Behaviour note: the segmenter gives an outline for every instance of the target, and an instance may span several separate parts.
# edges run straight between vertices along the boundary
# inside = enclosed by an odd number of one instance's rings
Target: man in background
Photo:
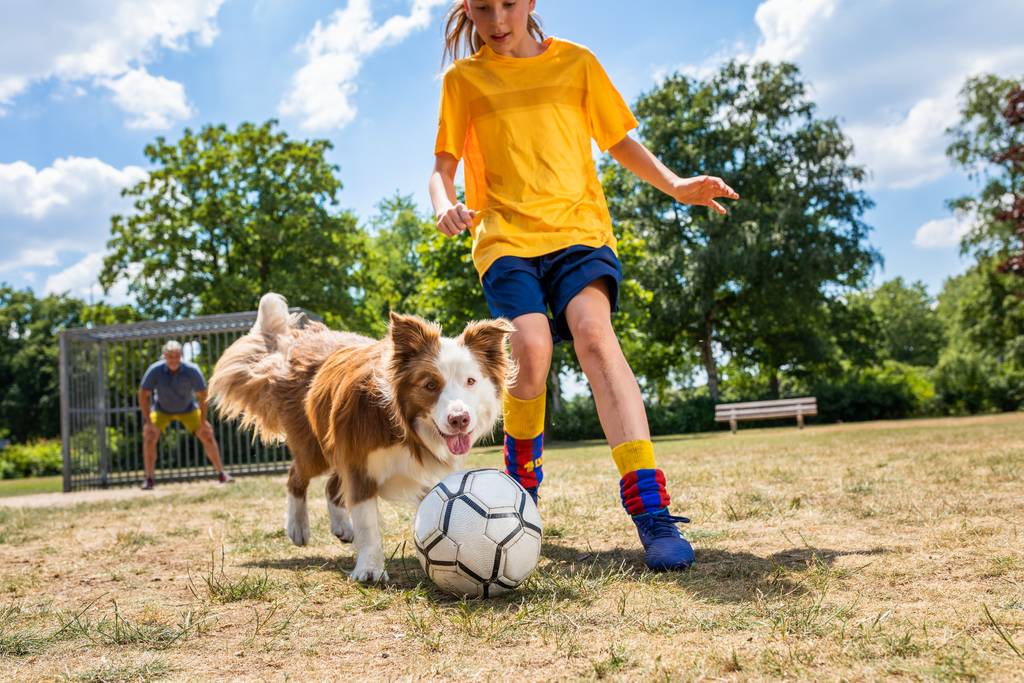
[[[139,400],[144,424],[143,435],[145,480],[141,488],[148,491],[154,488],[154,476],[159,438],[173,420],[177,420],[201,441],[207,457],[215,469],[218,481],[225,484],[233,479],[223,469],[218,445],[211,425],[207,418],[207,389],[205,380],[197,365],[182,361],[182,345],[176,341],[168,341],[163,348],[163,359],[151,365],[147,370],[140,385]],[[155,391],[155,402],[151,400]]]

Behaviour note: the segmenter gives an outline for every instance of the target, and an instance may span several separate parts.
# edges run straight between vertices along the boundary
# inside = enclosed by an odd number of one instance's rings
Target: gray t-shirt
[[[206,383],[200,370],[193,364],[182,361],[177,371],[172,373],[163,359],[148,367],[141,383],[141,389],[155,391],[155,400],[152,408],[159,412],[173,414],[189,413],[198,407],[194,393],[206,391]]]

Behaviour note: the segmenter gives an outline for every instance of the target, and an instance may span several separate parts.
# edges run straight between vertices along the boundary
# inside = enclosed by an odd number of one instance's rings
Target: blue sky
[[[414,195],[425,210],[439,88],[440,20],[448,0],[107,0],[22,3],[2,0],[4,20],[0,30],[0,283],[100,297],[95,281],[109,230],[109,214],[126,209],[118,189],[145,176],[144,146],[159,134],[173,140],[187,127],[277,118],[293,137],[324,137],[334,142],[330,160],[340,166],[343,204],[367,220],[379,199],[396,192]],[[1024,4],[1016,0],[983,0],[974,4],[941,0],[737,0],[713,3],[688,0],[540,0],[537,5],[548,32],[587,45],[596,53],[628,101],[656,85],[658,77],[675,70],[703,76],[727,58],[792,60],[802,67],[823,115],[838,117],[873,176],[867,190],[878,206],[865,217],[875,229],[870,240],[886,259],[881,278],[921,279],[936,293],[945,278],[964,269],[955,242],[971,219],[950,217],[944,202],[974,187],[945,161],[943,130],[956,120],[956,92],[967,75],[983,71],[1024,76],[1024,44],[1014,32],[1024,25]],[[713,173],[716,169],[675,169],[682,174]]]

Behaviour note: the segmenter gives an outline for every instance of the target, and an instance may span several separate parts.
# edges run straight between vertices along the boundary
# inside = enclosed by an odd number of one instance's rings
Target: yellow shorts
[[[178,420],[189,431],[194,434],[199,430],[202,421],[200,410],[197,408],[189,413],[174,414],[152,411],[150,414],[150,421],[159,431],[162,434],[173,420]]]

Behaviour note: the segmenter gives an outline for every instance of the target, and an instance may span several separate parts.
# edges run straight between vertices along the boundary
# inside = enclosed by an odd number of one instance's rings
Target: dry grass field
[[[989,417],[764,430],[659,439],[655,447],[674,494],[673,511],[693,518],[687,530],[697,549],[699,563],[686,574],[655,575],[645,571],[632,525],[619,507],[613,464],[603,444],[576,444],[549,448],[541,504],[546,539],[540,568],[518,592],[490,601],[461,601],[437,593],[421,573],[411,545],[411,511],[383,506],[391,585],[363,587],[346,580],[354,554],[329,534],[320,481],[311,490],[312,543],[297,549],[282,535],[283,478],[243,479],[228,488],[207,484],[165,487],[174,493],[54,508],[0,508],[0,680],[134,681],[157,680],[576,680],[1024,680],[1024,414]],[[498,465],[499,453],[487,448],[471,456],[471,465]]]

